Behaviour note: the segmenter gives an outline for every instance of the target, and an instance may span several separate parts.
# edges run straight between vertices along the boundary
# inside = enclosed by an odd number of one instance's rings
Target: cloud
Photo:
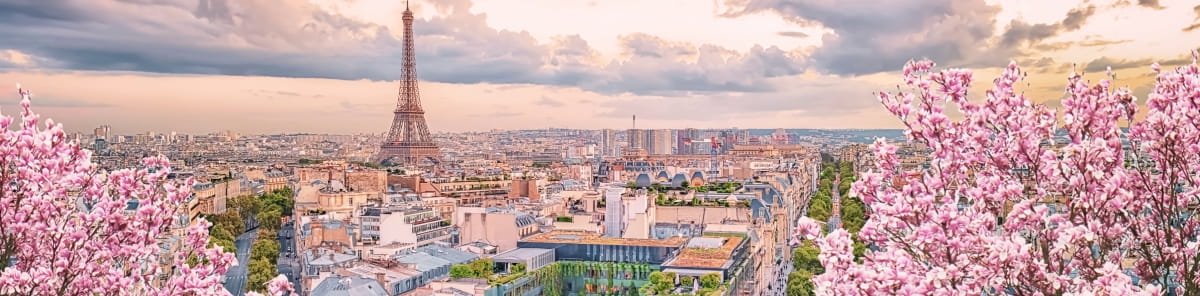
[[[480,114],[476,116],[485,117],[493,117],[497,118],[508,117],[514,117],[523,115],[524,114],[520,112],[502,111],[496,111],[498,112],[493,112],[484,114]]]
[[[778,35],[788,37],[804,38],[810,36],[807,34],[802,32],[792,31],[781,31],[783,32],[778,32]]]
[[[1082,9],[1074,9],[1068,12],[1067,16],[1061,23],[1062,27],[1068,30],[1077,30],[1085,23],[1087,19],[1095,14],[1096,7],[1092,5]]]
[[[726,0],[728,10],[721,15],[733,17],[763,12],[775,13],[794,23],[811,26],[823,26],[833,32],[822,37],[823,45],[815,50],[809,58],[817,68],[829,73],[857,75],[896,70],[910,59],[925,57],[952,66],[962,66],[1003,63],[1009,59],[1024,55],[1023,49],[1060,33],[1080,29],[1095,12],[1094,6],[1073,9],[1059,22],[1047,24],[1031,24],[1016,19],[999,32],[995,29],[1000,7],[987,4],[984,0],[916,0],[882,1],[859,0],[841,1],[799,0]]]
[[[545,96],[541,96],[539,100],[535,102],[535,104],[540,105],[554,107],[561,107],[565,105],[564,103],[558,100]]]
[[[0,65],[7,65],[7,67],[28,67],[37,65],[34,57],[16,50],[0,50]]]
[[[883,85],[856,79],[838,79],[832,76],[823,76],[800,79],[791,78],[772,81],[783,85],[778,87],[778,91],[769,93],[717,93],[693,96],[671,97],[643,97],[634,102],[618,99],[605,101],[598,104],[599,111],[597,115],[605,117],[629,117],[629,104],[636,104],[639,117],[660,120],[738,120],[751,116],[784,112],[797,112],[809,117],[835,117],[872,109],[878,106],[872,96],[872,92],[887,89]]]
[[[31,98],[32,108],[67,108],[71,109],[80,108],[86,109],[93,108],[106,108],[113,107],[113,105],[104,103],[84,101],[68,98],[52,96],[38,96],[35,90]],[[19,100],[12,100],[6,99],[4,100],[0,100],[0,105],[10,107],[18,106]],[[8,112],[12,112],[10,108]]]
[[[1107,57],[1101,57],[1087,63],[1083,70],[1086,72],[1105,72],[1109,66],[1115,71],[1118,70],[1139,67],[1145,67],[1147,70],[1154,61],[1150,59],[1144,59],[1130,60],[1122,59],[1118,60]]]
[[[724,16],[734,17],[762,12],[775,13],[794,23],[811,26],[818,25],[831,29],[833,33],[822,36],[823,45],[815,50],[810,58],[819,69],[836,74],[865,74],[898,69],[908,60],[925,56],[941,61],[962,60],[973,54],[977,46],[992,36],[994,19],[1000,8],[985,4],[983,0],[936,0],[873,1],[865,0],[835,1],[725,0],[728,8]]]
[[[775,88],[766,81],[770,78],[800,74],[805,66],[795,54],[775,47],[754,46],[745,54],[712,45],[693,46],[689,44],[672,42],[646,34],[622,35],[622,43],[628,58],[610,63],[603,69],[607,77],[602,77],[598,83],[586,84],[583,88],[604,93],[622,93],[629,92],[637,94],[670,95],[692,92],[720,92],[724,91],[755,92],[771,91]]]
[[[1138,5],[1145,7],[1152,8],[1159,10],[1166,8],[1164,7],[1159,4],[1159,0],[1138,0]]]
[[[131,0],[55,1],[40,3],[0,1],[0,48],[46,58],[45,67],[76,70],[347,79],[398,80],[402,61],[401,29],[352,19],[321,8],[304,0],[213,0],[185,1]],[[660,38],[641,34],[624,37],[624,48],[637,54],[629,59],[606,61],[580,36],[560,36],[542,43],[525,31],[498,30],[487,25],[487,14],[470,12],[470,0],[432,1],[438,16],[416,20],[414,25],[418,74],[421,80],[450,83],[540,84],[578,87],[609,93],[658,93],[703,91],[730,88],[748,91],[764,91],[763,79],[801,72],[800,57],[774,47],[756,47],[740,52],[708,45],[672,44]],[[623,78],[639,70],[638,76],[683,75],[677,78],[636,81]]]
[[[1080,46],[1087,47],[1093,47],[1113,45],[1127,43],[1133,40],[1089,40],[1087,41],[1083,41],[1079,43]]]

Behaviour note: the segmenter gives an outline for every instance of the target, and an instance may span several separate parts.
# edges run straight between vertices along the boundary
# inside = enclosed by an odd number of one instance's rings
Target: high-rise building
[[[648,152],[650,154],[663,155],[672,154],[673,138],[671,129],[660,129],[658,130],[654,130],[652,134],[651,144],[651,148]]]
[[[623,216],[624,212],[622,198],[625,188],[621,187],[610,187],[605,189],[604,194],[604,199],[607,205],[606,209],[605,224],[605,236],[610,237],[621,238],[624,231],[624,221]]]
[[[429,133],[419,95],[418,84],[415,67],[415,56],[413,32],[412,26],[414,18],[413,13],[406,7],[402,18],[405,26],[404,31],[404,45],[403,68],[397,105],[394,111],[394,119],[388,134],[375,158],[376,161],[400,164],[417,164],[427,161],[437,162],[441,157],[440,150],[433,140]]]
[[[693,128],[686,128],[688,129],[679,130],[677,137],[677,145],[676,154],[687,155],[695,154],[692,142],[698,142],[702,140],[702,138],[698,130]]]
[[[600,154],[605,157],[618,156],[617,147],[616,134],[613,129],[602,129],[600,137]]]
[[[647,147],[646,135],[645,130],[637,129],[629,129],[627,133],[627,140],[628,144],[630,150],[639,150],[646,149]]]
[[[102,125],[102,126],[95,128],[93,132],[93,137],[99,139],[103,139],[108,140],[109,135],[110,131],[110,127],[107,125]]]

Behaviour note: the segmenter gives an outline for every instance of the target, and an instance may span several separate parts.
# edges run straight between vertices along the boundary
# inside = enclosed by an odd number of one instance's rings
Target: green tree
[[[251,246],[251,258],[256,260],[263,259],[273,263],[278,257],[280,250],[280,244],[274,239],[265,238],[257,241]]]
[[[690,183],[687,181],[682,181],[680,186],[681,188],[686,190],[686,189],[690,188]]]
[[[264,204],[272,204],[278,207],[282,216],[290,216],[293,214],[294,200],[292,199],[293,193],[290,188],[284,187],[285,188],[278,189],[269,193],[264,194],[261,200]]]
[[[853,254],[855,257],[856,261],[860,261],[867,251],[866,245],[862,242],[855,236],[855,239],[853,240],[852,249]]]
[[[235,241],[222,238],[212,238],[209,242],[209,247],[216,245],[221,246],[223,252],[236,254],[237,251]]]
[[[514,273],[522,273],[526,271],[526,265],[523,263],[518,263],[513,266],[512,271]]]
[[[798,270],[806,270],[814,274],[822,274],[824,269],[818,258],[821,250],[810,241],[805,241],[802,245],[796,248],[793,253],[793,266]]]
[[[245,225],[239,213],[235,210],[228,210],[221,214],[209,216],[210,220],[214,225],[214,228],[220,228],[226,230],[232,236],[240,235],[245,232]]]
[[[805,270],[799,270],[789,274],[787,284],[786,296],[815,296],[814,290],[815,286],[811,280],[813,274]]]
[[[830,179],[834,178],[834,171],[832,167],[827,164],[825,164],[820,175],[820,178],[825,179]]]
[[[811,218],[820,221],[828,221],[831,215],[831,206],[827,200],[821,199],[814,199],[809,206],[808,215]]]
[[[262,228],[272,230],[279,230],[281,226],[281,212],[275,204],[271,204],[272,209],[258,213],[257,218]]]
[[[709,273],[704,275],[700,277],[700,283],[701,287],[711,289],[716,289],[721,283],[721,274],[715,273]]]
[[[647,286],[652,294],[664,295],[674,288],[674,273],[663,273],[659,271],[654,271],[649,274]]]
[[[452,279],[467,278],[475,278],[479,276],[474,271],[469,264],[456,264],[451,267],[450,272],[450,276]]]
[[[486,278],[490,277],[494,272],[495,265],[493,260],[488,258],[484,258],[482,259],[478,259],[469,263],[475,274],[479,277]]]
[[[211,239],[221,239],[233,241],[235,238],[229,230],[224,227],[219,227],[215,224],[210,230],[209,234]]]
[[[689,276],[685,276],[680,278],[680,285],[685,287],[689,287],[689,288],[693,286],[693,277]]]
[[[867,218],[865,212],[866,205],[860,200],[857,198],[847,198],[842,199],[841,212],[841,217],[846,230],[853,234],[857,234],[865,224]]]
[[[266,291],[266,282],[277,276],[277,270],[274,264],[264,259],[254,259],[249,262],[246,291],[257,291],[262,292]]]

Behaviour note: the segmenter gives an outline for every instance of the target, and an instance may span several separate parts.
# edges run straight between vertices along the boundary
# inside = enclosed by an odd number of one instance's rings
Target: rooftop
[[[476,255],[456,249],[433,245],[418,248],[409,253],[394,256],[397,262],[410,264],[414,264],[417,270],[423,272],[429,271],[440,267],[469,262],[478,258]]]
[[[494,256],[491,258],[496,262],[520,263],[525,262],[540,255],[547,253],[553,253],[554,249],[530,248],[516,248]]]
[[[710,237],[709,236],[692,238],[685,247],[675,259],[668,262],[662,265],[677,267],[688,267],[714,269],[725,268],[725,265],[731,260],[734,249],[740,244],[743,238],[739,237]]]
[[[388,295],[387,291],[375,280],[370,278],[354,277],[329,277],[322,281],[318,286],[314,288],[310,294],[314,296],[384,296]]]
[[[597,233],[587,232],[555,230],[550,232],[543,233],[532,236],[523,240],[525,242],[548,243],[591,244],[598,245],[618,245],[641,246],[664,247],[681,247],[687,239],[680,237],[672,237],[660,240],[654,239],[636,239],[604,237]]]

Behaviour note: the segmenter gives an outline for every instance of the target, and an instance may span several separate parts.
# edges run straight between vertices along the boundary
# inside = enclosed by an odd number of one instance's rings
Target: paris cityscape
[[[663,1],[334,0],[38,1],[0,0],[1,31],[0,80],[17,83],[17,93],[1,104],[0,164],[0,252],[0,295],[206,295],[403,296],[664,295],[1200,295],[1200,158],[1200,42],[1200,5],[1188,1],[1144,0],[1038,2],[966,0],[843,1],[771,0]]]

